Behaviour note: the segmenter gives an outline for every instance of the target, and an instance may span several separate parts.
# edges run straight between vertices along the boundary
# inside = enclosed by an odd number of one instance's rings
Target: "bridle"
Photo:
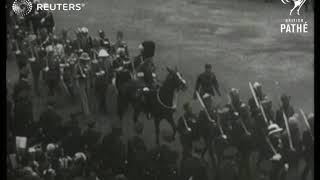
[[[165,108],[175,110],[177,106],[177,102],[178,96],[177,98],[177,94],[175,91],[174,94],[173,105],[171,106],[165,105],[161,100],[159,92],[160,94],[160,87],[157,91],[157,99],[160,104]]]

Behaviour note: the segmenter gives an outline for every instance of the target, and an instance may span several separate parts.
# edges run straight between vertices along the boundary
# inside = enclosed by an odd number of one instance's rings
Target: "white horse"
[[[294,2],[294,6],[290,11],[290,15],[291,15],[293,11],[297,8],[298,8],[297,10],[297,14],[300,15],[300,13],[299,13],[302,6],[306,1],[307,0],[292,0],[293,4]],[[285,4],[290,3],[290,0],[281,0],[283,4],[284,3]]]

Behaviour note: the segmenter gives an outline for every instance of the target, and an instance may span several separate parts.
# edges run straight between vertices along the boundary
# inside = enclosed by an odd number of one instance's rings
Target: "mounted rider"
[[[155,43],[152,41],[145,41],[141,43],[142,48],[141,55],[142,55],[143,61],[136,69],[137,74],[136,77],[146,84],[144,85],[150,89],[154,89],[156,88],[155,81],[156,76],[155,71],[155,66],[153,60],[153,59],[155,52]]]
[[[215,75],[212,71],[212,65],[210,64],[205,64],[205,72],[201,73],[197,78],[194,95],[194,99],[196,99],[196,92],[197,92],[201,95],[199,96],[203,96],[206,94],[210,95],[211,98],[215,96],[215,94],[214,90],[216,91],[219,96],[221,96],[220,90],[219,89],[219,85]]]

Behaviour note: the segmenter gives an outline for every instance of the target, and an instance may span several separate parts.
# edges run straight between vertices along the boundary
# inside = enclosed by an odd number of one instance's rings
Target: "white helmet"
[[[101,49],[98,54],[98,57],[109,57],[109,53],[104,49]]]

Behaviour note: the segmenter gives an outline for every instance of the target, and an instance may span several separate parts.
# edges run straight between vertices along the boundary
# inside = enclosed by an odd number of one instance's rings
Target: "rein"
[[[177,94],[175,91],[174,94],[173,105],[171,106],[166,105],[161,101],[160,96],[160,87],[157,91],[157,99],[160,104],[165,108],[175,110],[177,106],[177,98],[178,100],[177,96]]]

